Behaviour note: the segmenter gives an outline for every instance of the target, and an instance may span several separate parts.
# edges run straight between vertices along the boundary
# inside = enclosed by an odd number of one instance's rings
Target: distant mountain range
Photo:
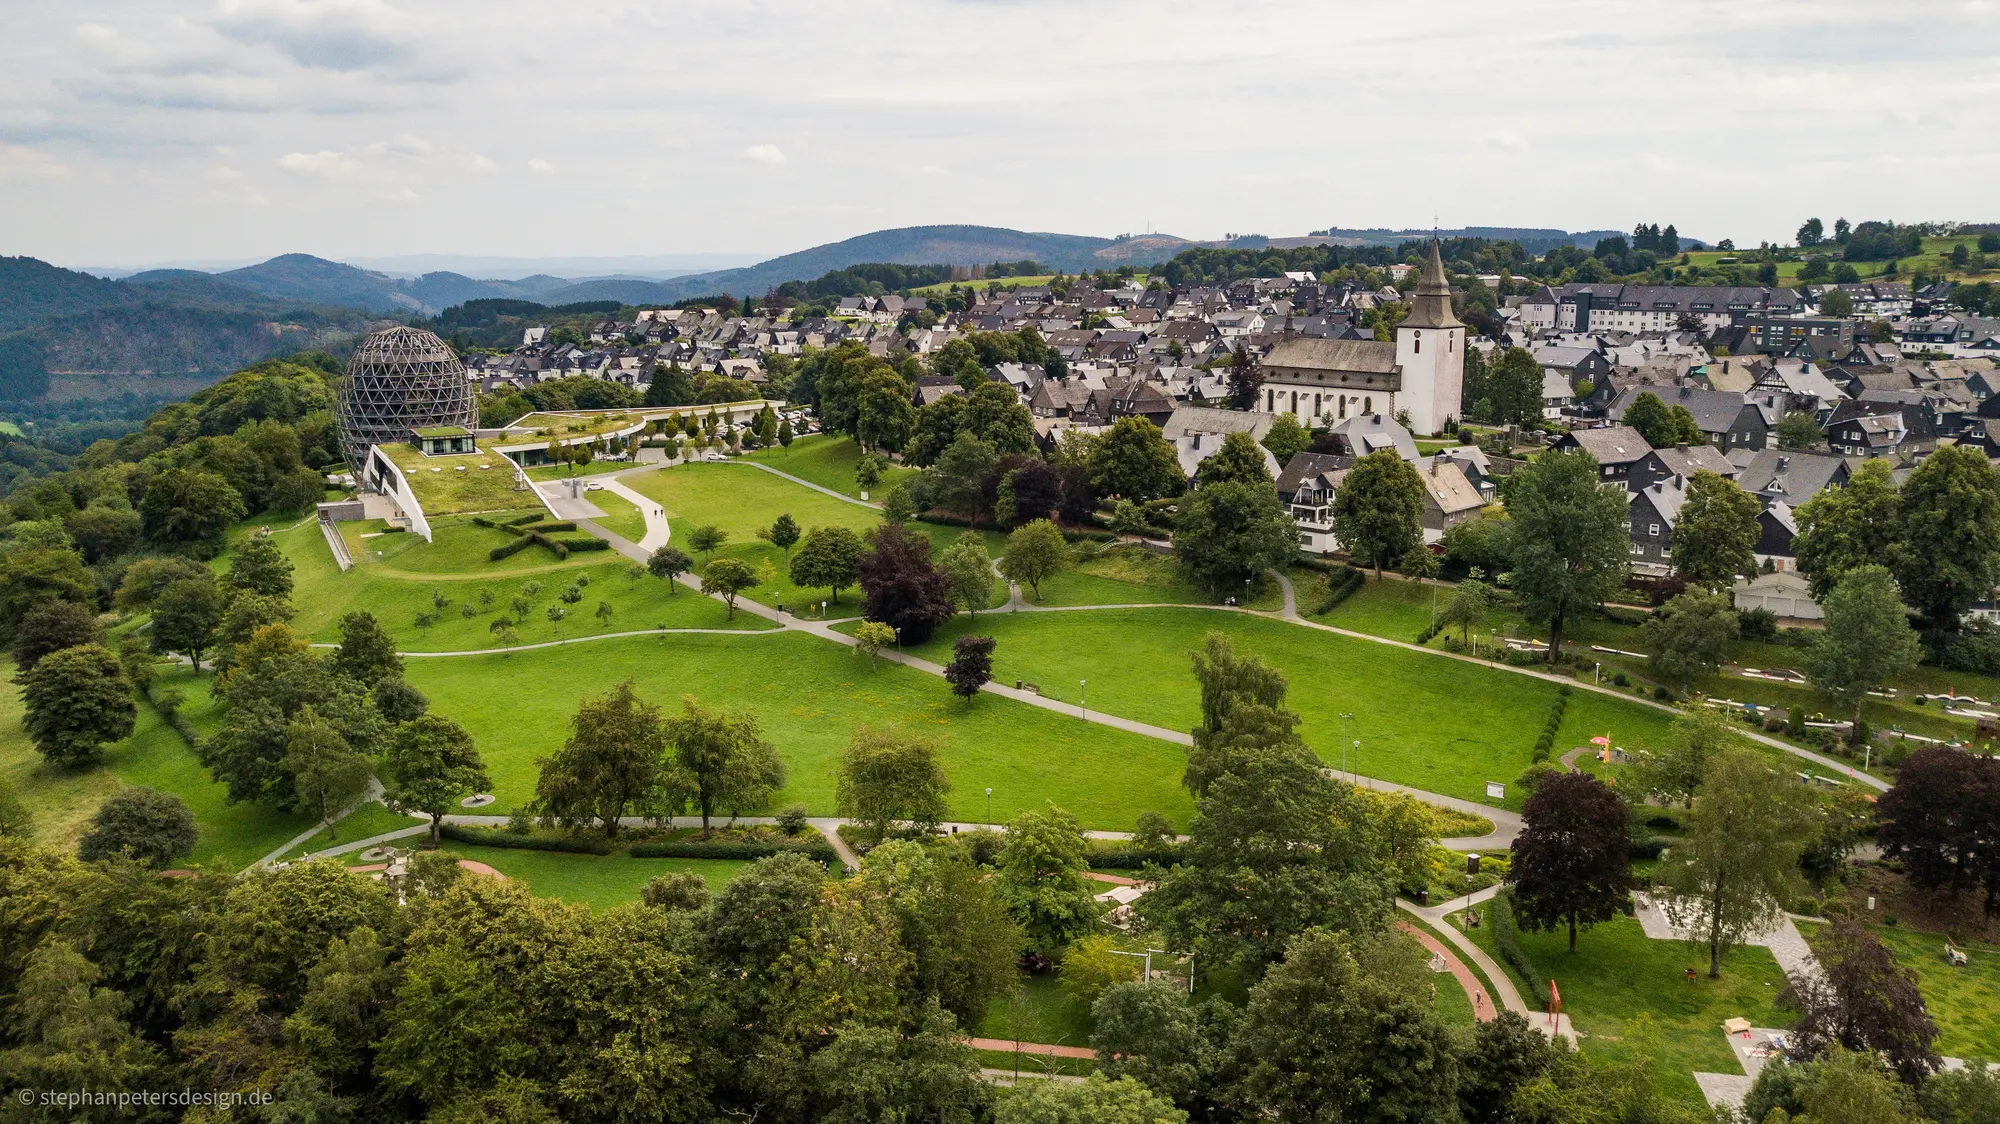
[[[877,231],[749,265],[671,277],[666,265],[722,255],[539,260],[553,269],[588,263],[612,267],[604,276],[578,278],[541,273],[509,279],[478,278],[445,269],[404,277],[303,254],[282,255],[254,265],[212,272],[190,269],[153,269],[112,280],[26,258],[0,258],[0,399],[175,395],[270,354],[343,341],[362,331],[374,318],[430,315],[477,298],[511,298],[551,305],[610,300],[628,304],[663,304],[706,295],[760,296],[775,286],[866,263],[973,265],[1029,259],[1066,271],[1152,265],[1194,247],[1264,248],[1313,244],[1390,245],[1426,236],[1431,232],[1336,228],[1308,237],[1239,236],[1226,241],[1196,241],[1163,234],[1103,238],[971,225],[934,225]],[[1617,231],[1566,232],[1555,229],[1472,227],[1440,234],[1518,240],[1533,254],[1567,241],[1586,246]],[[415,255],[369,261],[392,269],[447,261],[473,268],[507,261],[525,265],[536,260]]]

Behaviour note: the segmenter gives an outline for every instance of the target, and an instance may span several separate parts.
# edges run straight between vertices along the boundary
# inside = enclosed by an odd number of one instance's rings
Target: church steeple
[[[1440,242],[1434,234],[1428,245],[1428,256],[1412,304],[1412,312],[1399,326],[1409,328],[1439,329],[1461,327],[1452,310],[1450,289],[1442,263]]]

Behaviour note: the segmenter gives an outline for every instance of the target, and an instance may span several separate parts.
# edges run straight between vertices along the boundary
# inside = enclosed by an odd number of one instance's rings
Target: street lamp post
[[[1353,713],[1342,713],[1338,716],[1343,720],[1343,732],[1341,741],[1342,749],[1342,772],[1347,774],[1347,747],[1349,723],[1353,717]],[[1348,777],[1353,780],[1351,772]]]
[[[989,829],[992,825],[992,818],[991,801],[993,790],[990,786],[985,788],[985,792],[987,803],[987,811],[986,824]]]
[[[1360,739],[1354,739],[1352,745],[1354,753],[1354,775],[1357,782],[1364,780],[1358,775],[1359,761],[1359,752],[1361,743]]]
[[[1255,576],[1245,578],[1245,592],[1242,604],[1246,609],[1251,598],[1251,588]]]
[[[900,655],[902,651],[901,646],[901,631],[900,626],[894,629],[896,638],[898,654]]]
[[[1079,679],[1080,699],[1080,716],[1087,719],[1087,680]]]

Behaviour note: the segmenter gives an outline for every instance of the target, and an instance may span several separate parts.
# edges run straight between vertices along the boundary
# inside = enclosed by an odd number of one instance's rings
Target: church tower
[[[1439,432],[1448,418],[1460,418],[1466,329],[1453,315],[1449,286],[1441,260],[1440,243],[1435,236],[1429,241],[1428,254],[1413,301],[1412,312],[1396,329],[1396,362],[1400,371],[1400,388],[1395,399],[1397,408],[1409,411],[1413,432],[1430,436]]]

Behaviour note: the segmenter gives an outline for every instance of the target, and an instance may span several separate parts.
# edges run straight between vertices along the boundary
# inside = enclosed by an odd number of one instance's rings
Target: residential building
[[[1626,486],[1634,467],[1653,450],[1637,430],[1627,426],[1615,425],[1601,428],[1573,430],[1559,439],[1554,447],[1560,450],[1581,450],[1589,453],[1599,464],[1601,481]]]

